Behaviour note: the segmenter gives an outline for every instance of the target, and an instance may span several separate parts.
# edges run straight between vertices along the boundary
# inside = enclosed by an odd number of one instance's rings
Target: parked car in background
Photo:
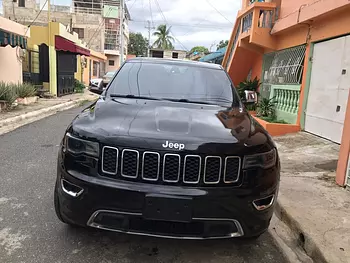
[[[101,78],[97,78],[95,79],[91,79],[89,85],[89,90],[92,92],[100,94],[102,93],[104,89],[103,82],[102,83],[103,79]]]
[[[103,76],[102,80],[103,84],[103,87],[106,87],[113,77],[115,73],[115,71],[110,71],[112,72],[108,72]]]

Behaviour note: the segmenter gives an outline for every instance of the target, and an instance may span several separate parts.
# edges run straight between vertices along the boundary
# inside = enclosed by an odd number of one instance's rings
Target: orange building
[[[349,0],[257,0],[242,0],[242,8],[238,13],[226,54],[222,64],[229,74],[235,85],[246,79],[257,77],[261,80],[260,93],[261,97],[274,98],[276,102],[276,116],[290,124],[267,124],[258,119],[262,125],[273,131],[274,135],[279,135],[300,130],[304,130],[332,141],[341,144],[337,172],[337,183],[342,186],[350,185],[350,163],[349,159],[350,139],[350,6]]]
[[[107,59],[107,58],[104,54],[91,50],[90,51],[90,57],[85,57],[85,60],[83,74],[83,84],[88,85],[91,79],[98,78],[102,78],[106,72],[105,66]]]

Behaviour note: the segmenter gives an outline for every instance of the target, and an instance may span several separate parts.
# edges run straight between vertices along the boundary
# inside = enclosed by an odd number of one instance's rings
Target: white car
[[[89,88],[90,91],[96,91],[100,93],[102,93],[104,89],[103,84],[103,79],[101,78],[97,78],[95,79],[90,79]]]

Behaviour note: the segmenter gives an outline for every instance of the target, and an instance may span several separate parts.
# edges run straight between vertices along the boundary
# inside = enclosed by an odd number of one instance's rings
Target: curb
[[[62,111],[70,109],[79,106],[79,103],[83,101],[88,101],[86,100],[88,99],[81,98],[74,100],[54,105],[54,106],[49,107],[30,112],[17,116],[13,117],[0,121],[0,135],[7,133],[27,124],[31,123],[49,116],[54,114],[59,111]],[[90,102],[94,101],[92,100],[88,100]]]
[[[278,220],[284,223],[290,230],[293,236],[295,242],[314,262],[321,263],[329,263],[325,258],[323,254],[312,238],[309,234],[307,230],[303,229],[299,222],[289,213],[287,212],[286,208],[282,205],[280,201],[277,201],[275,208],[275,212],[274,213]]]
[[[16,123],[23,120],[39,116],[40,115],[49,112],[72,106],[79,103],[81,101],[79,100],[74,100],[76,101],[71,101],[59,104],[46,108],[41,109],[23,114],[0,121],[0,127],[6,126],[12,124],[12,123]]]

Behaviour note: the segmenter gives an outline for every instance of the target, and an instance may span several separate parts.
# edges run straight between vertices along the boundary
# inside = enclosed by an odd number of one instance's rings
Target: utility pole
[[[124,19],[125,15],[124,0],[120,0],[121,15],[120,24],[120,66],[124,61]]]
[[[150,41],[151,33],[151,29],[155,29],[155,27],[151,26],[151,23],[148,19],[147,21],[147,26],[144,28],[148,29],[148,46],[147,53],[147,57],[150,57]]]

